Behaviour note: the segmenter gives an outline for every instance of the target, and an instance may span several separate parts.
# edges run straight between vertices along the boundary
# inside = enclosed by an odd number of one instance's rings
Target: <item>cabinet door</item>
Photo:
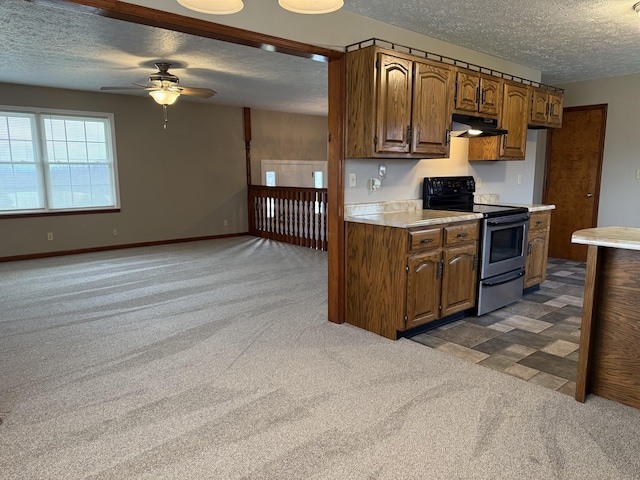
[[[413,90],[412,129],[413,129],[412,152],[433,155],[448,156],[449,146],[449,133],[451,129],[452,115],[453,77],[451,67],[443,66],[433,63],[415,62],[415,72]]]
[[[439,318],[439,312],[441,285],[441,274],[442,270],[441,259],[441,250],[417,255],[409,257],[408,262],[407,295],[407,315],[406,328],[410,328]]]
[[[527,128],[527,108],[529,104],[528,89],[526,85],[504,82],[503,105],[501,120],[501,127],[507,130],[508,134],[504,135],[500,147],[500,158],[525,159]]]
[[[443,268],[441,310],[442,317],[474,307],[476,303],[477,271],[477,265],[478,261],[477,252],[477,242],[467,244],[454,247],[445,248],[443,252]]]
[[[530,123],[543,125],[547,123],[547,118],[549,110],[547,92],[534,88],[532,89],[531,100]]]
[[[455,101],[455,109],[460,111],[472,113],[478,113],[478,92],[480,79],[478,74],[466,71],[459,70],[456,72]]]
[[[479,85],[479,104],[478,109],[482,116],[492,117],[496,117],[499,115],[501,104],[501,80],[497,78],[481,77]]]
[[[548,249],[548,233],[546,229],[541,231],[530,231],[529,235],[527,251],[524,285],[524,289],[541,283],[546,279],[546,272]]]
[[[549,106],[548,125],[554,128],[560,128],[562,125],[563,103],[563,94],[556,92],[549,92],[548,96]]]
[[[412,62],[379,52],[377,65],[378,69],[377,96],[377,135],[376,152],[401,153],[408,153],[410,149],[410,134],[412,87]]]

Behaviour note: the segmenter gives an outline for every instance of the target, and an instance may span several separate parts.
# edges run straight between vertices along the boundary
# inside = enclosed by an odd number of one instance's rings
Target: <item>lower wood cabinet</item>
[[[468,309],[473,308],[476,304],[476,298],[478,258],[478,242],[470,242],[463,245],[443,249],[443,272],[442,283],[441,316],[444,317]]]
[[[346,322],[395,340],[400,332],[474,307],[476,303],[478,256],[479,221],[467,221],[409,229],[347,222],[346,235]]]
[[[541,283],[546,279],[546,274],[548,254],[551,211],[543,211],[541,212],[533,212],[530,216],[530,224],[527,245],[527,252],[524,283],[524,288],[528,288]]]

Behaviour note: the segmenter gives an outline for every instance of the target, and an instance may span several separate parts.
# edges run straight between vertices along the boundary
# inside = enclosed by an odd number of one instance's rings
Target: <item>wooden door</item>
[[[529,123],[533,125],[546,125],[548,121],[548,115],[549,109],[547,91],[536,88],[532,88],[531,97],[531,103]]]
[[[453,84],[452,68],[429,62],[415,62],[412,123],[413,133],[412,152],[424,154],[448,156],[449,148],[448,133],[451,129],[452,118]]]
[[[377,124],[377,139],[376,151],[390,153],[408,153],[410,149],[410,134],[413,66],[411,61],[380,53],[378,57]]]
[[[478,74],[463,70],[458,70],[456,73],[456,80],[455,109],[462,113],[474,114],[478,112],[478,98],[479,78]]]
[[[548,96],[549,104],[548,125],[552,127],[557,128],[562,126],[563,112],[563,94],[558,93],[554,92],[549,92]]]
[[[411,256],[408,260],[407,295],[407,316],[406,329],[410,328],[439,318],[439,312],[441,285],[441,251],[437,250],[432,252]]]
[[[571,236],[576,230],[597,227],[597,220],[601,174],[606,124],[607,104],[580,107],[564,108],[562,120],[562,128],[551,130],[547,133],[546,166],[543,199],[543,203],[557,205],[553,214],[554,220],[550,233],[549,256],[586,262],[587,245],[571,244]]]
[[[441,314],[443,317],[454,313],[474,307],[476,303],[477,268],[477,243],[473,242],[458,246],[445,248],[443,252],[443,262],[442,297],[441,301],[442,307]]]
[[[527,108],[529,104],[529,90],[527,86],[509,82],[504,82],[503,107],[500,125],[509,132],[503,136],[500,148],[500,158],[519,159],[524,159],[525,157],[527,130]]]
[[[483,117],[491,117],[495,118],[499,116],[501,104],[501,80],[495,77],[488,77],[484,76],[480,78],[479,89],[479,113],[481,113]]]

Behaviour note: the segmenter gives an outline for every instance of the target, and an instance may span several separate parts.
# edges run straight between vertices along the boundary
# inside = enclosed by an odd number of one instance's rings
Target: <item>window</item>
[[[0,107],[0,214],[15,213],[32,213],[117,208],[119,204],[117,194],[117,183],[112,114],[34,110],[11,110]]]

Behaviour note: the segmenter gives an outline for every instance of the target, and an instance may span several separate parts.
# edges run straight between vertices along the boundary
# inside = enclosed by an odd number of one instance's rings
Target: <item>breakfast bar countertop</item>
[[[610,227],[590,228],[577,231],[573,233],[572,238],[573,243],[625,249],[632,250],[640,250],[640,228],[635,228],[615,226]]]

